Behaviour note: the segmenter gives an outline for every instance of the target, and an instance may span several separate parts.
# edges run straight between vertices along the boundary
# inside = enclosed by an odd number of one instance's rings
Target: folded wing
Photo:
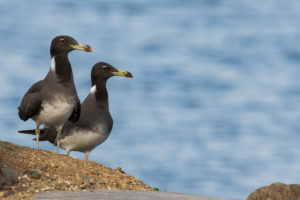
[[[25,121],[32,117],[33,116],[38,113],[41,107],[41,103],[42,101],[40,93],[43,83],[43,81],[39,81],[33,85],[32,86],[24,95],[20,105],[18,108],[19,111],[18,114],[20,118],[21,119]]]

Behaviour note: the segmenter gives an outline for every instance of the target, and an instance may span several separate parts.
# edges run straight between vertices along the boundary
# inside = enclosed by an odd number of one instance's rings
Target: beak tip
[[[125,76],[125,77],[132,78],[133,78],[133,75],[129,72],[127,72]]]
[[[93,52],[93,50],[88,44],[87,47],[85,49],[86,52]]]

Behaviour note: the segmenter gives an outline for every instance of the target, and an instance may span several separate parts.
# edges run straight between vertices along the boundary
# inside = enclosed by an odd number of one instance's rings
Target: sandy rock
[[[250,195],[248,196],[247,200],[300,200],[300,185],[295,184],[289,185],[288,185],[281,183],[274,183],[269,186],[262,187],[258,189]]]

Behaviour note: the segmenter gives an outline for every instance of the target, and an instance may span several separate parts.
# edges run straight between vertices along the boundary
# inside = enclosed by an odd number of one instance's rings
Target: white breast
[[[74,150],[75,151],[80,151],[84,152],[88,150],[91,150],[102,143],[107,139],[109,135],[109,131],[104,129],[104,128],[100,126],[96,129],[92,130],[73,130],[72,134],[71,134],[60,140],[61,145],[65,150],[70,151]]]
[[[74,108],[74,102],[72,101],[67,101],[67,99],[62,97],[56,96],[51,101],[43,102],[41,106],[42,108],[40,112],[37,116],[34,116],[34,120],[39,123],[41,124],[52,125],[57,127],[61,127],[68,119],[72,113],[72,112]]]

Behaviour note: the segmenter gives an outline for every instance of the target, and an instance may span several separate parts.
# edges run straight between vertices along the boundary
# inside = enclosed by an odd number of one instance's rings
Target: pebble
[[[19,151],[19,150],[9,146],[4,146],[4,148],[8,149],[8,150],[16,152]]]
[[[45,164],[42,169],[42,171],[46,171],[48,168],[48,164]]]
[[[41,170],[37,169],[33,169],[35,170],[26,170],[25,169],[24,174],[26,174],[31,178],[39,179],[41,176]]]
[[[7,180],[1,178],[0,181],[0,189],[1,187],[2,186],[7,184]]]
[[[8,197],[10,195],[14,194],[14,192],[10,190],[9,190],[5,192],[4,197]]]
[[[71,185],[71,182],[69,181],[64,181],[65,184],[70,185]]]
[[[9,168],[4,168],[0,171],[2,171],[3,175],[9,178],[16,179],[18,178],[18,172],[16,170]]]
[[[125,173],[122,169],[121,167],[118,167],[114,170],[121,172],[119,173],[125,174]]]

